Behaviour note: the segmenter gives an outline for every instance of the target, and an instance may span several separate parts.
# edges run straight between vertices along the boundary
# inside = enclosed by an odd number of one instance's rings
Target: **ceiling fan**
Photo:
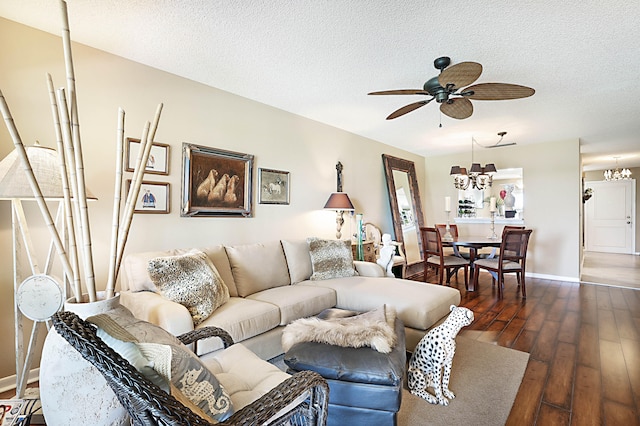
[[[451,61],[449,57],[439,57],[434,62],[435,68],[440,70],[440,74],[430,79],[424,84],[423,89],[404,89],[372,92],[368,95],[424,95],[431,96],[431,98],[406,105],[390,114],[386,120],[390,120],[402,116],[423,106],[434,100],[439,103],[441,112],[450,117],[457,119],[465,119],[471,116],[473,112],[473,106],[470,100],[504,100],[524,98],[531,96],[535,93],[534,89],[520,85],[501,83],[484,83],[468,86],[477,80],[482,72],[482,65],[475,62],[462,62],[449,67]]]

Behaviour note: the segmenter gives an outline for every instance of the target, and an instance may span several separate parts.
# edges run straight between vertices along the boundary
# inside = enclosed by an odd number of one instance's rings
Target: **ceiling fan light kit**
[[[534,89],[520,85],[501,83],[483,83],[463,88],[477,80],[482,72],[482,65],[475,62],[462,62],[449,67],[451,61],[449,57],[439,57],[434,62],[435,69],[441,70],[439,76],[433,77],[423,84],[423,89],[404,89],[372,92],[368,95],[424,95],[431,96],[431,98],[406,105],[388,115],[387,120],[394,119],[417,109],[429,103],[434,100],[440,104],[440,112],[454,119],[465,119],[473,115],[473,106],[470,100],[504,100],[524,98],[531,96],[535,93]]]

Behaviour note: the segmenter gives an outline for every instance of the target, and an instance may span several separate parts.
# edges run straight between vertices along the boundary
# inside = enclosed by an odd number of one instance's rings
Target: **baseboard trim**
[[[534,273],[527,272],[525,275],[532,278],[543,279],[557,281],[562,281],[575,283],[579,283],[580,281],[579,277],[570,277],[553,275]]]
[[[16,381],[17,379],[15,375],[0,378],[0,393],[8,391],[16,388]],[[27,383],[30,384],[39,380],[39,368],[29,370],[28,378],[27,379]]]

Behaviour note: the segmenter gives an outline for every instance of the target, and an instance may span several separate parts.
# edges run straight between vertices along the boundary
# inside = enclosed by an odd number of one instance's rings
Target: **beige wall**
[[[475,150],[475,161],[483,164],[493,161],[498,169],[522,167],[524,184],[524,214],[525,226],[534,230],[531,237],[527,261],[527,270],[540,277],[548,276],[558,279],[577,280],[579,276],[581,189],[580,182],[579,141],[577,139],[522,146],[515,146],[493,149]],[[449,175],[451,165],[470,166],[471,152],[461,155],[454,155],[426,158],[425,163],[426,180],[424,185],[426,196],[425,215],[427,224],[443,223],[447,220],[444,211],[444,196],[450,196],[453,200],[457,199],[457,192]],[[468,230],[469,225],[459,225],[461,234]],[[489,233],[489,224],[483,232]],[[479,225],[474,225],[473,232],[477,230]]]
[[[105,287],[115,168],[115,141],[118,106],[126,110],[126,136],[140,137],[144,122],[152,119],[157,103],[164,102],[164,108],[156,140],[170,145],[170,176],[147,175],[147,180],[170,182],[171,186],[171,213],[167,215],[135,215],[126,252],[219,244],[237,244],[312,236],[335,238],[335,213],[321,210],[330,193],[336,189],[336,162],[342,161],[344,188],[365,220],[379,224],[384,232],[393,233],[381,157],[384,153],[415,161],[419,183],[424,182],[424,161],[422,157],[237,96],[80,45],[74,45],[73,49],[79,100],[79,111],[85,159],[87,185],[100,200],[90,204],[91,229],[98,286]],[[179,211],[182,141],[255,155],[255,173],[259,167],[290,171],[291,175],[291,205],[259,205],[254,193],[254,218],[180,218]],[[55,146],[45,75],[51,72],[56,86],[64,85],[64,68],[60,38],[0,19],[0,86],[25,144],[32,144],[36,139],[46,146]],[[0,201],[0,323],[3,329],[0,340],[0,378],[15,374],[13,347],[13,288],[10,201]],[[49,239],[38,212],[31,206],[27,206],[27,214],[42,264]],[[13,145],[4,126],[0,126],[0,159],[13,150]],[[350,231],[348,221],[343,229],[343,238],[348,238]],[[31,325],[25,323],[25,333],[28,338]]]

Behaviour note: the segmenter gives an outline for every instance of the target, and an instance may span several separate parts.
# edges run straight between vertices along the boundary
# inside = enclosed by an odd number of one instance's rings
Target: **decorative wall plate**
[[[28,318],[34,321],[43,321],[48,319],[62,307],[64,302],[64,293],[62,287],[55,278],[45,274],[37,274],[26,278],[19,286],[16,296],[16,302],[21,312]]]

